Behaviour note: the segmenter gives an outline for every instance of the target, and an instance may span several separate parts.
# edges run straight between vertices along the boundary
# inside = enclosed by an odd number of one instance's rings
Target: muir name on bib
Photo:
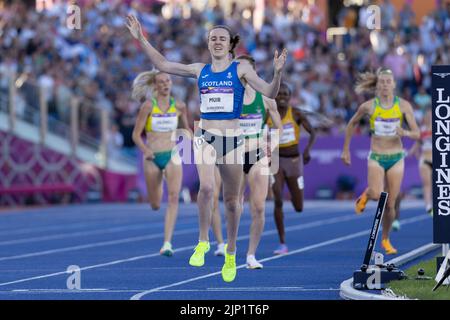
[[[221,112],[233,112],[234,91],[233,88],[205,88],[200,90],[201,96],[201,105],[200,109],[202,113]]]

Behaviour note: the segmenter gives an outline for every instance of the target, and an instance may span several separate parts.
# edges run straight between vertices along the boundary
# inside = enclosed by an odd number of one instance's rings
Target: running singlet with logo
[[[242,109],[244,93],[245,88],[243,86],[238,76],[237,71],[238,62],[233,62],[227,69],[221,72],[212,72],[210,64],[205,65],[200,74],[198,80],[198,84],[200,96],[200,103],[201,119],[214,120],[236,119],[240,116]]]
[[[263,100],[262,93],[256,92],[255,98],[251,104],[246,105],[244,104],[242,112],[240,116],[240,127],[244,136],[247,138],[257,138],[261,132],[267,118]]]
[[[281,148],[288,147],[299,144],[300,132],[300,127],[295,120],[292,111],[293,109],[290,105],[285,115],[282,120],[283,129],[283,133],[280,138],[279,147]],[[272,128],[273,124],[270,117],[268,120],[268,126]]]
[[[152,98],[152,113],[148,116],[145,128],[147,132],[153,131],[154,132],[168,132],[176,130],[178,126],[178,111],[176,107],[175,99],[170,98],[170,104],[169,108],[167,112],[163,112],[159,107],[155,98]]]
[[[421,134],[420,139],[422,143],[421,146],[422,151],[427,151],[432,150],[433,145],[432,144],[432,131],[424,127],[423,127],[421,131]]]
[[[370,118],[370,127],[371,133],[377,136],[397,136],[396,129],[397,127],[401,127],[403,118],[403,115],[400,108],[400,99],[396,96],[392,107],[388,109],[384,109],[381,105],[378,97],[375,98],[374,103],[374,110]]]

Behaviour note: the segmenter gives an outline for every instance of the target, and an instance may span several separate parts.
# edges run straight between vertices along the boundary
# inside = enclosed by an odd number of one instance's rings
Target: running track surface
[[[264,265],[263,270],[247,270],[245,266],[250,220],[249,208],[247,203],[241,221],[237,246],[237,258],[238,272],[235,281],[230,283],[223,282],[220,273],[224,258],[212,255],[217,245],[211,231],[211,250],[207,255],[205,265],[199,269],[189,266],[188,261],[198,238],[197,208],[195,204],[181,204],[173,241],[175,252],[171,258],[158,255],[162,242],[165,205],[158,211],[151,211],[147,204],[99,204],[55,207],[23,210],[1,211],[0,216],[0,299],[82,299],[207,300],[263,300],[338,299],[340,282],[349,278],[362,262],[374,216],[376,203],[369,204],[364,213],[359,217],[353,213],[353,202],[322,202],[306,201],[304,213],[296,213],[289,202],[284,204],[286,233],[289,255],[276,256],[272,253],[278,244],[278,238],[272,214],[273,202],[266,202],[266,225],[256,256]],[[401,230],[392,234],[391,241],[402,254],[432,241],[432,218],[424,213],[423,204],[417,201],[403,201],[401,212]],[[81,270],[81,290],[67,290],[68,266],[79,266]]]

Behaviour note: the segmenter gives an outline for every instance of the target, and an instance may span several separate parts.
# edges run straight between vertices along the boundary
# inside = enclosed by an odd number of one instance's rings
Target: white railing
[[[108,134],[110,126],[110,111],[94,106],[88,106],[100,120],[100,136],[98,137],[84,131],[80,127],[80,100],[75,96],[70,97],[70,104],[69,123],[60,120],[49,114],[49,107],[45,95],[46,93],[43,88],[35,84],[28,84],[28,90],[22,86],[26,83],[26,76],[22,75],[18,77],[14,73],[9,79],[8,94],[0,93],[0,111],[8,115],[8,130],[14,133],[17,129],[17,121],[21,120],[31,124],[39,128],[39,142],[44,145],[47,144],[48,134],[50,133],[66,140],[70,146],[72,156],[77,156],[80,147],[87,148],[96,153],[96,164],[102,168],[108,168],[110,161],[108,153]],[[135,165],[136,160],[129,156],[121,155],[114,157],[116,161],[124,162],[129,165]]]

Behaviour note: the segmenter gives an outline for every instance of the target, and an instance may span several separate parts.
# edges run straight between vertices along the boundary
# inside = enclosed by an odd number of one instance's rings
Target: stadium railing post
[[[108,149],[107,151],[108,140],[109,116],[108,111],[104,109],[101,109],[101,142],[100,147],[101,161],[101,165],[104,169],[108,167]]]
[[[45,97],[45,89],[43,86],[39,86],[39,93],[40,115],[40,140],[41,144],[45,144],[46,137],[48,129],[48,104]]]
[[[70,126],[71,128],[71,151],[73,156],[77,156],[77,148],[79,140],[79,106],[80,102],[79,101],[76,97],[72,97],[71,102]]]
[[[16,94],[17,94],[15,85],[16,73],[12,73],[9,79],[9,129],[11,133],[15,130],[16,116],[15,112],[16,98]]]

